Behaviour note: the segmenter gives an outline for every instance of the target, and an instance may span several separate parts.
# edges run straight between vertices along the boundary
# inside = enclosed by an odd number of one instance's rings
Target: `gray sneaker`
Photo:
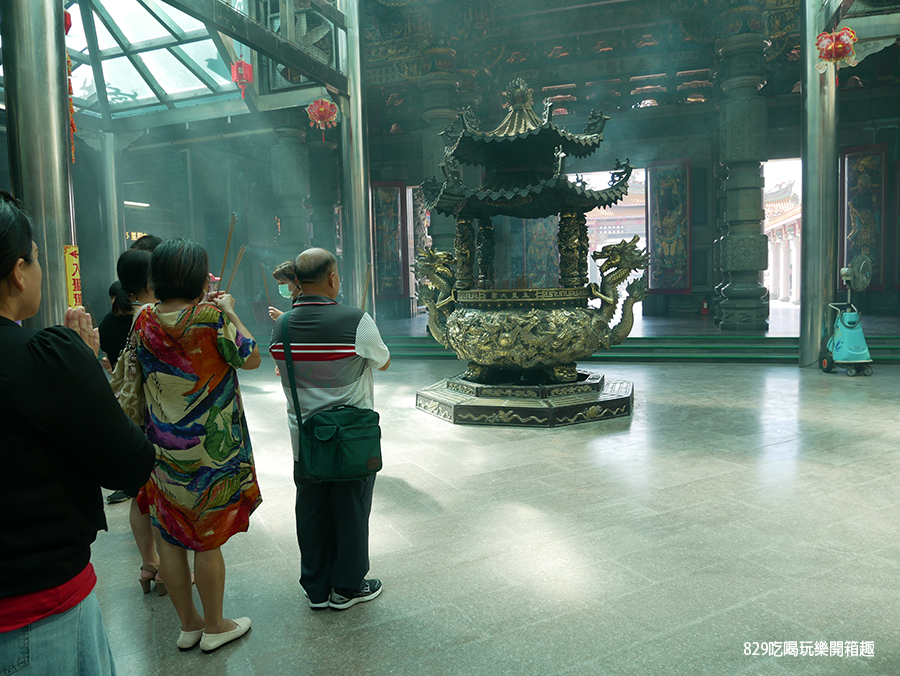
[[[377,597],[381,593],[383,586],[380,580],[376,579],[365,579],[361,590],[355,592],[350,590],[342,589],[334,589],[331,593],[328,603],[330,608],[338,610],[343,610],[359,603],[370,601]]]
[[[117,490],[107,496],[106,500],[108,504],[114,504],[124,502],[130,500],[131,498],[125,491]]]

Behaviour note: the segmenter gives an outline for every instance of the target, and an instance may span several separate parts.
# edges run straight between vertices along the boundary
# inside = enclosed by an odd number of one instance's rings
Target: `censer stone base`
[[[556,427],[627,416],[631,415],[633,407],[633,383],[625,381],[609,381],[602,376],[579,371],[579,381],[575,383],[552,385],[533,385],[505,384],[485,385],[471,382],[458,376],[442,380],[417,392],[416,408],[456,424],[503,426]]]

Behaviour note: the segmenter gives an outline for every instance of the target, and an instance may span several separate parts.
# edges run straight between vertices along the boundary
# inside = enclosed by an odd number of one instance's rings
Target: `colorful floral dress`
[[[200,304],[176,312],[158,313],[153,305],[142,309],[134,326],[140,337],[137,353],[145,381],[144,390],[148,406],[146,430],[149,441],[158,447],[158,460],[147,487],[152,521],[167,542],[196,551],[210,550],[221,546],[234,534],[248,529],[250,515],[261,502],[248,430],[241,401],[236,370],[247,360],[256,342],[243,336],[216,306]]]

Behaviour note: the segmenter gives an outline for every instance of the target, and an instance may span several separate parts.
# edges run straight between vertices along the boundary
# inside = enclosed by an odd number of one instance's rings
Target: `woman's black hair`
[[[122,287],[121,281],[116,280],[111,284],[109,288],[108,293],[111,299],[114,299],[117,294]]]
[[[33,236],[33,228],[31,220],[14,197],[5,191],[0,190],[0,280],[6,279],[10,275],[19,259],[23,259],[31,265],[34,261],[32,256]]]
[[[150,263],[150,284],[158,301],[174,299],[195,300],[203,294],[205,285],[208,280],[209,263],[208,254],[199,243],[181,238],[172,238],[165,241],[154,250]]]
[[[289,260],[277,265],[271,275],[280,283],[285,283],[291,281],[296,282],[296,274],[294,262]]]
[[[129,249],[120,255],[117,262],[117,276],[121,285],[115,296],[113,303],[113,313],[120,315],[133,315],[134,308],[130,296],[137,296],[148,284],[151,253],[145,250]]]
[[[151,234],[147,234],[142,236],[133,242],[129,249],[145,250],[152,253],[162,242],[162,238]]]

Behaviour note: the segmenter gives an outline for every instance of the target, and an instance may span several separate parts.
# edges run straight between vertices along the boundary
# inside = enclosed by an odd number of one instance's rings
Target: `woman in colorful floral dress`
[[[212,294],[210,302],[204,302],[209,286],[207,253],[198,243],[181,239],[169,239],[155,250],[150,265],[150,282],[159,303],[143,308],[134,324],[140,338],[137,353],[144,377],[147,406],[146,434],[159,450],[159,459],[147,487],[153,525],[159,529],[163,540],[160,547],[161,572],[183,626],[176,646],[185,651],[198,643],[207,653],[245,634],[250,626],[249,618],[227,619],[222,616],[225,566],[220,548],[232,535],[248,530],[250,514],[262,503],[235,369],[257,369],[261,360],[255,341],[235,313],[233,297],[223,293]],[[202,617],[193,603],[188,550],[194,551],[194,574],[203,609]]]

